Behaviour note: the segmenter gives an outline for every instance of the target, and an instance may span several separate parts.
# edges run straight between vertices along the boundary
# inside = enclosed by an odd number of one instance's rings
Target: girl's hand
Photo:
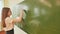
[[[24,9],[20,9],[20,16],[19,16],[11,21],[15,22],[13,23],[16,23],[21,22],[24,14]]]

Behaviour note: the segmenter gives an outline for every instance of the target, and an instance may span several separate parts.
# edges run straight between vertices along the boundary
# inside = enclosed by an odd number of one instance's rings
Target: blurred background
[[[22,7],[24,11],[24,15],[23,20],[21,23],[17,23],[14,25],[16,25],[20,28],[26,32],[28,33],[26,34],[60,34],[60,0],[4,0],[2,5],[0,6],[4,5],[2,6],[9,7],[10,7],[12,11],[13,14],[12,15],[13,18],[17,18],[15,17],[19,16],[19,12]],[[1,8],[2,8],[3,7],[1,7]],[[0,12],[0,14],[1,14],[1,13]]]

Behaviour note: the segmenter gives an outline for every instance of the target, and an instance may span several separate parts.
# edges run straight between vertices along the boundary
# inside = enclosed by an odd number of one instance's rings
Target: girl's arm
[[[20,11],[20,16],[14,19],[13,20],[14,23],[19,22],[21,22],[22,21],[23,15],[24,10],[22,8]]]

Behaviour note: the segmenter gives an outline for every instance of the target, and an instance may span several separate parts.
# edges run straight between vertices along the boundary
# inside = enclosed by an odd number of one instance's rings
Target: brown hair
[[[11,8],[5,7],[2,9],[2,26],[5,27],[6,27],[5,20],[6,17],[8,17],[8,13],[10,9]]]

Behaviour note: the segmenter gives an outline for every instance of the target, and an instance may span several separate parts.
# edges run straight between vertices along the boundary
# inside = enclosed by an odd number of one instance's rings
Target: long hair
[[[5,7],[2,9],[2,26],[5,27],[6,27],[5,20],[6,17],[8,17],[8,13],[10,9],[11,8]]]

